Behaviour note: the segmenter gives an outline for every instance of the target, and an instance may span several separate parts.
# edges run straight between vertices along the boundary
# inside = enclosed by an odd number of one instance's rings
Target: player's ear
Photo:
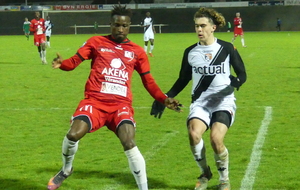
[[[214,32],[216,30],[217,26],[215,25],[213,25],[212,28],[212,32]]]

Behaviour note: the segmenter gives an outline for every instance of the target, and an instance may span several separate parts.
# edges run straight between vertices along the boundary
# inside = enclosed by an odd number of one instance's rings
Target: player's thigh
[[[188,129],[189,131],[196,130],[199,132],[201,131],[202,133],[206,131],[208,128],[210,121],[210,114],[208,110],[206,109],[200,104],[196,102],[190,105],[190,112],[187,119],[187,123]]]
[[[45,33],[47,37],[51,37],[51,33],[52,32],[46,31],[46,33]]]
[[[45,35],[44,34],[40,35],[37,35],[35,38],[36,45],[38,43],[40,45],[45,43],[46,42],[45,37]]]
[[[146,34],[144,34],[144,41],[147,42],[149,41],[149,36]]]
[[[93,132],[103,127],[105,124],[107,116],[107,113],[103,111],[98,108],[100,106],[99,103],[94,100],[88,99],[83,99],[85,100],[81,100],[77,108],[72,117],[71,121],[78,119],[85,121],[88,124],[89,132]]]
[[[149,39],[153,41],[154,39],[154,33],[152,32],[148,34],[149,38]]]
[[[222,123],[226,125],[229,128],[234,122],[236,111],[237,108],[235,102],[235,98],[233,97],[230,97],[226,98],[216,107],[211,110],[212,112],[212,114],[210,126],[211,126],[216,122]]]
[[[188,121],[188,125],[187,123],[189,142],[191,146],[193,146],[199,143],[202,138],[203,135],[208,128],[208,127],[203,120],[202,120],[198,117],[191,117]]]

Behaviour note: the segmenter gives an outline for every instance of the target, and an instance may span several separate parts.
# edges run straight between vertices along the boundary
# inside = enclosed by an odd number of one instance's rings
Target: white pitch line
[[[151,160],[157,152],[159,152],[163,146],[164,147],[169,141],[169,140],[176,136],[179,132],[180,131],[172,131],[172,132],[167,134],[162,138],[157,141],[156,142],[151,148],[152,149],[147,150],[147,152],[143,153],[142,154],[146,162],[146,170],[147,168],[147,161]],[[104,187],[105,190],[114,190],[123,185],[119,182],[114,182],[114,184],[109,184],[105,186]],[[130,172],[129,166],[121,170],[124,172]],[[132,175],[132,180],[134,180],[134,178]],[[126,159],[126,158],[127,157],[123,158]]]
[[[246,172],[242,181],[240,190],[252,190],[255,179],[257,169],[260,163],[262,152],[262,147],[263,147],[268,128],[269,125],[272,120],[272,107],[267,106],[269,107],[265,107],[265,112],[264,119],[263,119],[255,142],[252,151],[250,162],[248,165]]]

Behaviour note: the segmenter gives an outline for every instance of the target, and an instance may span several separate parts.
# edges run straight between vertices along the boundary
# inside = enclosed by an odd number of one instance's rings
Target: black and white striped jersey
[[[198,98],[203,97],[203,98],[211,94],[219,91],[229,85],[231,81],[229,77],[230,75],[231,65],[233,68],[242,85],[246,80],[246,73],[244,64],[238,52],[231,43],[220,40],[215,38],[215,42],[210,45],[201,45],[199,42],[187,48],[184,53],[180,72],[179,77],[171,89],[167,94],[170,97],[175,97],[178,93],[182,91],[192,78],[192,102],[196,101]]]
[[[150,17],[146,17],[141,23],[142,26],[144,26],[144,33],[151,32],[153,33],[154,32],[153,29],[153,19]]]

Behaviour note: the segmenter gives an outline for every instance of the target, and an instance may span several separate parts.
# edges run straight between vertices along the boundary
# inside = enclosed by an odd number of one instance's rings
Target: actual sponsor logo
[[[225,72],[224,63],[221,63],[221,65],[212,65],[200,67],[195,67],[194,65],[193,69],[194,73],[198,74],[207,75],[223,74],[227,73]]]

